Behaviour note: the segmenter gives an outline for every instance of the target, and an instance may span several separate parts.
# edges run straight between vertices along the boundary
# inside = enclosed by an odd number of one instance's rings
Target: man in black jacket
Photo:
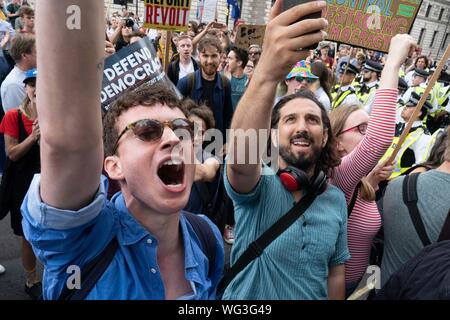
[[[178,37],[177,47],[177,51],[179,55],[178,59],[172,62],[169,66],[168,72],[167,74],[169,78],[174,84],[176,87],[178,80],[195,71],[198,69],[198,63],[192,58],[192,54],[193,50],[192,41],[188,35],[182,35]]]

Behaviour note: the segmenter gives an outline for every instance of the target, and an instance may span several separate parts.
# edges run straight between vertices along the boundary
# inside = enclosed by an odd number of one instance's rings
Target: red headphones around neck
[[[307,174],[302,170],[292,166],[289,166],[284,169],[280,169],[278,172],[278,175],[282,184],[288,191],[292,192],[300,190],[308,190],[312,188],[319,190],[323,187],[327,179],[326,175],[321,170],[315,177],[312,183]]]

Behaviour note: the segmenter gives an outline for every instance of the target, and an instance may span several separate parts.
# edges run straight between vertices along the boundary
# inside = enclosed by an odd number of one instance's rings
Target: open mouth
[[[291,143],[296,146],[307,147],[309,147],[311,143],[308,139],[302,138],[296,138],[291,140]]]
[[[162,163],[159,167],[157,173],[160,179],[165,185],[170,186],[180,185],[183,183],[184,173],[184,163],[179,160],[169,160]]]

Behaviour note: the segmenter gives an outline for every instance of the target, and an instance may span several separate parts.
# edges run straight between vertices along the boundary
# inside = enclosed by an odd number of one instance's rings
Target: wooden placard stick
[[[439,77],[444,66],[450,55],[450,44],[446,50],[435,71],[427,86],[416,107],[404,130],[401,135],[395,149],[390,157],[386,163],[392,163],[396,157],[410,130],[415,120],[419,114],[423,105],[426,101],[427,98],[435,83]]]
[[[172,32],[170,31],[166,31],[166,36],[164,50],[164,62],[163,67],[164,65],[164,71],[167,73],[169,66],[170,57],[169,57],[171,45],[172,37]]]

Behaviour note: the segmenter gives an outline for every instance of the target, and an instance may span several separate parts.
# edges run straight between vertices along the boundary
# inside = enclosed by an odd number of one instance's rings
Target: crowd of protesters
[[[0,171],[16,174],[10,211],[12,231],[22,239],[22,260],[26,276],[25,291],[33,298],[56,299],[67,296],[66,283],[68,265],[91,266],[90,262],[110,252],[111,259],[90,291],[82,293],[84,299],[346,299],[363,282],[368,266],[375,264],[381,268],[381,285],[425,246],[403,200],[405,176],[418,173],[418,206],[430,244],[436,242],[450,208],[450,138],[450,83],[440,80],[436,82],[417,116],[413,114],[439,62],[419,54],[413,37],[403,34],[392,37],[388,54],[325,41],[326,19],[299,21],[305,13],[323,10],[325,3],[306,3],[281,14],[279,0],[274,4],[263,45],[253,44],[246,48],[234,46],[237,24],[231,32],[225,24],[190,21],[186,32],[173,33],[170,40],[164,31],[145,29],[139,17],[125,9],[109,14],[101,4],[93,4],[84,18],[91,22],[81,35],[63,29],[46,38],[56,23],[65,23],[58,10],[72,3],[66,0],[50,5],[50,0],[42,0],[35,33],[33,8],[16,0],[5,8],[5,17],[0,22],[0,65],[2,114],[0,153],[5,152]],[[104,115],[98,105],[102,75],[97,62],[148,36],[162,62],[167,61],[167,76],[184,98],[180,101],[175,92],[157,85],[141,87],[118,98]],[[308,194],[315,193],[311,207],[265,248],[218,293],[219,281],[261,236]],[[280,152],[276,170],[262,159],[264,150],[256,148],[258,162],[241,164],[232,161],[238,156],[236,132],[240,130],[273,130],[269,142],[256,140],[250,143],[276,146]],[[208,149],[208,133],[213,128],[223,136],[220,149]],[[389,161],[408,122],[413,125],[394,160]],[[45,265],[45,277],[36,274],[36,258]],[[224,259],[224,243],[232,247],[229,262]],[[190,139],[186,140],[176,134],[176,128],[188,131]],[[252,149],[249,142],[243,148],[248,157]],[[297,30],[294,36],[287,29],[293,23]],[[93,43],[81,50],[79,42]],[[315,50],[297,50],[314,44]],[[0,264],[0,275],[6,271]]]

